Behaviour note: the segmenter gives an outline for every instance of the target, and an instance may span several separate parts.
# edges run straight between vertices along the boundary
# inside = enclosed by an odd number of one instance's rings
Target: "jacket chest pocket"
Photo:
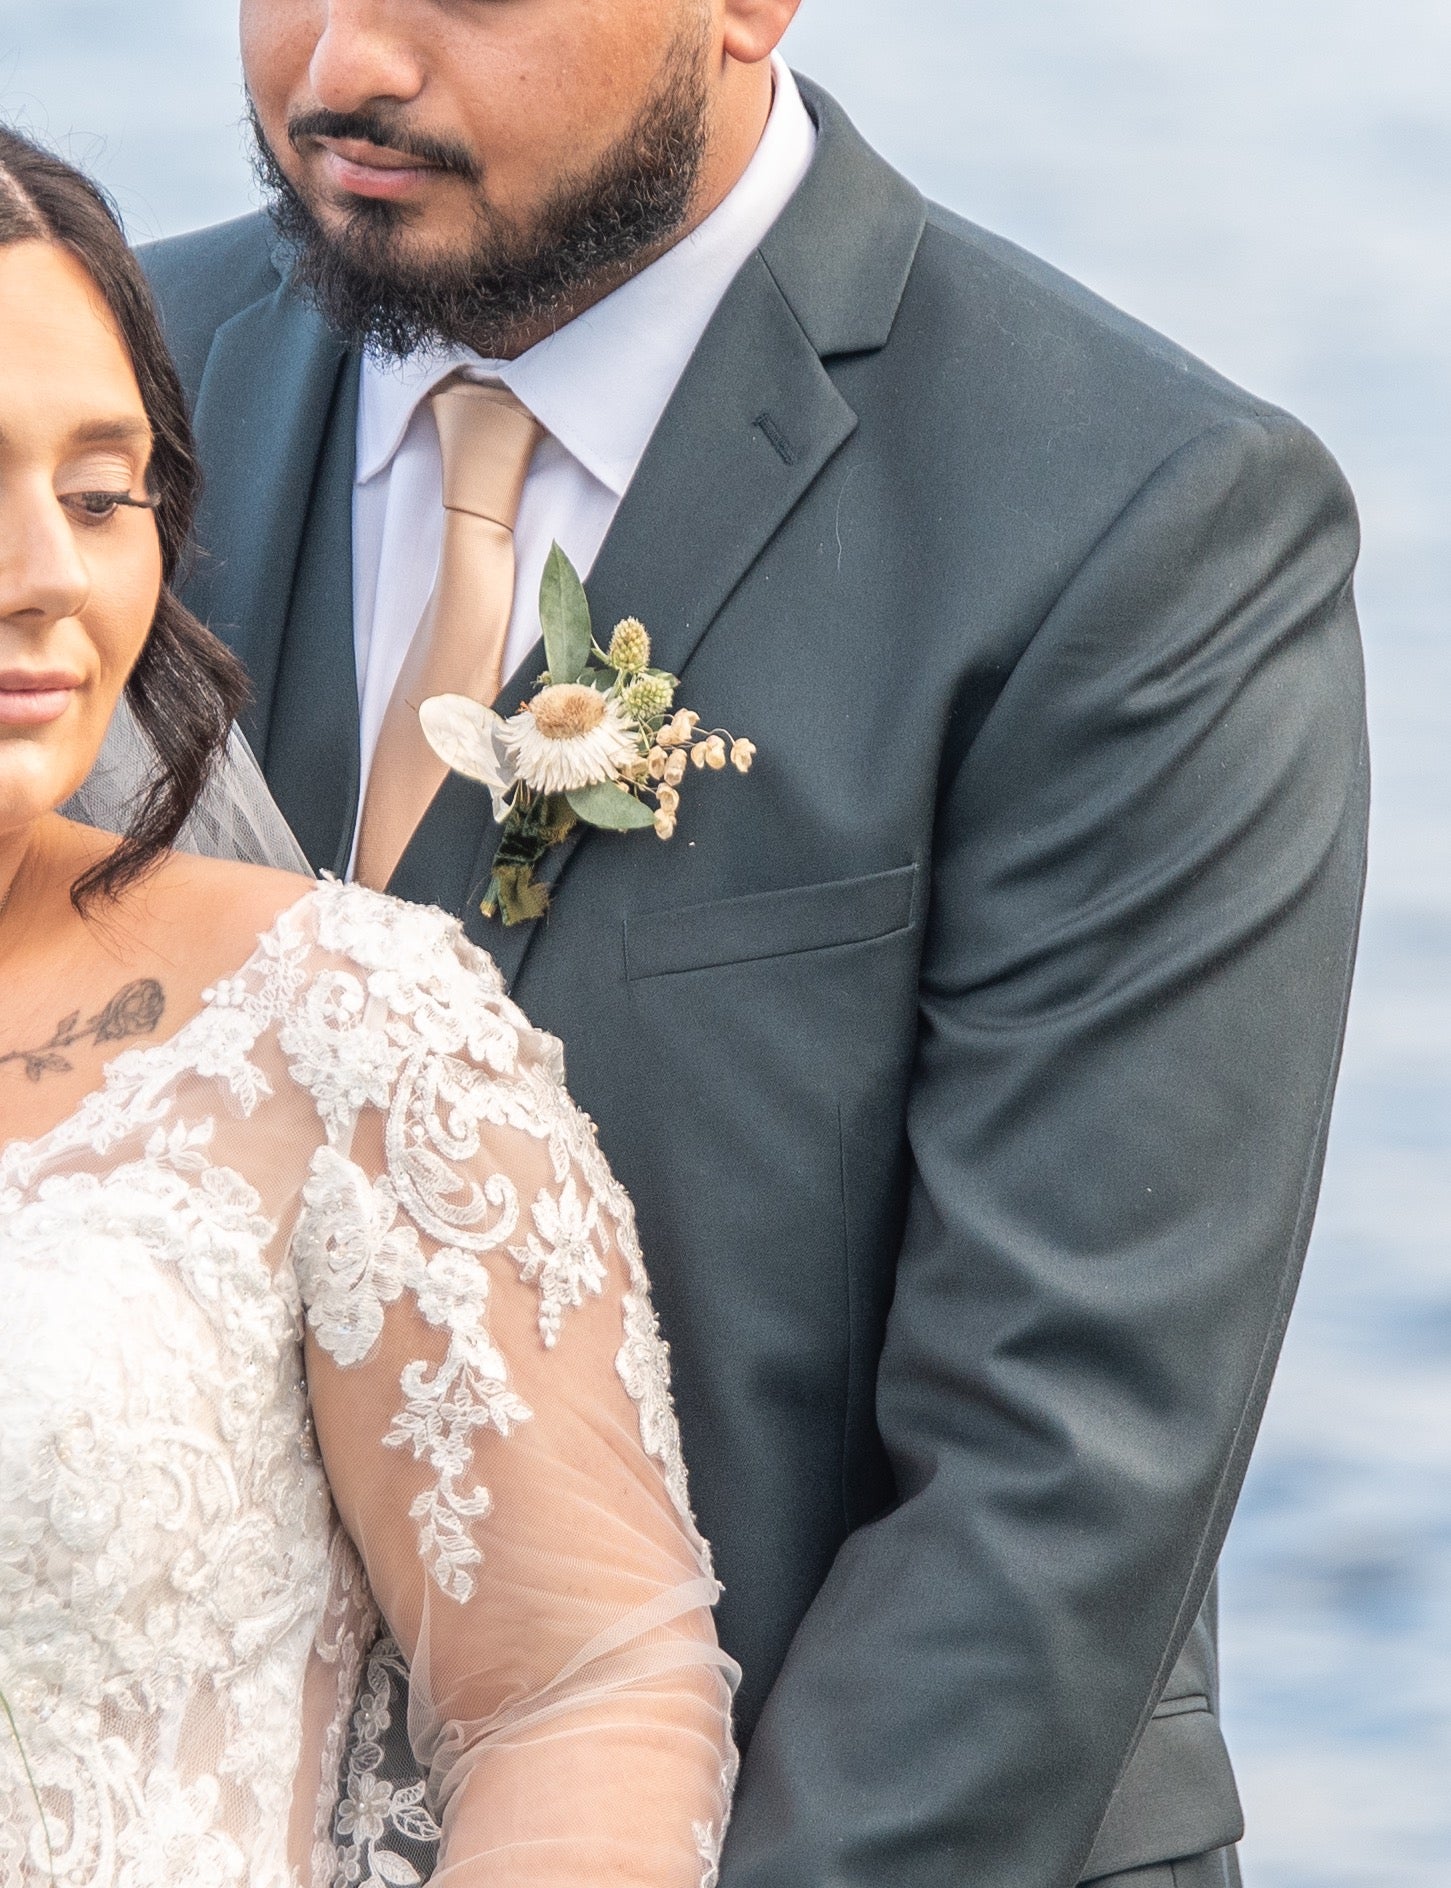
[[[626,978],[632,983],[870,943],[910,930],[918,918],[918,866],[911,864],[891,870],[856,878],[752,894],[703,905],[628,916],[625,921]]]

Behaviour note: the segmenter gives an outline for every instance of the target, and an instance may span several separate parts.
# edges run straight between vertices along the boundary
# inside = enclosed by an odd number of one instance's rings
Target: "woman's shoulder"
[[[128,926],[137,929],[160,955],[182,954],[196,973],[218,978],[245,961],[286,912],[303,904],[316,891],[318,882],[287,871],[173,852],[124,896]]]
[[[483,1009],[511,1011],[512,1020],[524,1021],[508,1002],[500,974],[491,957],[468,940],[458,919],[435,907],[412,904],[358,885],[327,878],[315,880],[263,867],[173,853],[138,890],[137,913],[156,948],[183,954],[192,973],[212,981],[226,978],[252,959],[286,959],[306,976],[352,974],[401,1014],[449,1012],[461,1020]]]

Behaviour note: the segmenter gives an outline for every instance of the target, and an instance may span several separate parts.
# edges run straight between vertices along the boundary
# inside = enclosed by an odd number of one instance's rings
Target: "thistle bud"
[[[735,741],[731,747],[730,759],[737,771],[744,775],[750,771],[757,751],[754,743],[747,739],[742,738]]]
[[[651,653],[650,638],[643,624],[631,616],[621,621],[614,629],[608,651],[609,664],[621,673],[636,673],[649,667]]]
[[[672,684],[665,677],[641,676],[624,691],[621,704],[627,714],[638,721],[647,722],[655,720],[664,715],[670,708],[674,692]]]

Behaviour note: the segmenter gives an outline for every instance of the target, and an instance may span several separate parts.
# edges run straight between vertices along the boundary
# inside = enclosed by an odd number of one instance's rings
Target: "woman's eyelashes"
[[[156,501],[147,495],[136,495],[127,490],[103,490],[97,489],[63,494],[60,501],[67,511],[85,527],[92,528],[109,522],[122,509],[155,510]]]

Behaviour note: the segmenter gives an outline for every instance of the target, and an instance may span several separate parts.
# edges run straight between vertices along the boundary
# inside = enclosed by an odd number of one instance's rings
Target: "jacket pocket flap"
[[[914,864],[866,877],[760,893],[704,905],[628,916],[625,921],[626,976],[633,981],[870,941],[906,928],[912,922],[918,867]]]
[[[1120,1781],[1083,1874],[1084,1882],[1231,1846],[1243,1837],[1244,1822],[1231,1766],[1217,1719],[1199,1700],[1183,1699],[1153,1715]]]

